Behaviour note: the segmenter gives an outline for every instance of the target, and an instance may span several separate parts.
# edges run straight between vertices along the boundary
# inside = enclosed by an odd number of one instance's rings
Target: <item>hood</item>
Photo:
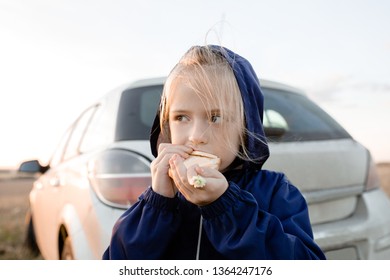
[[[246,127],[249,132],[246,139],[246,145],[250,158],[256,159],[256,162],[244,162],[245,167],[251,166],[253,168],[260,169],[269,156],[269,150],[262,123],[263,121],[264,96],[261,90],[259,80],[254,70],[249,61],[230,50],[221,46],[209,45],[212,50],[219,53],[227,60],[233,71],[242,96],[245,114]],[[152,127],[150,139],[152,154],[157,158],[158,143],[160,132],[159,113],[158,111]]]

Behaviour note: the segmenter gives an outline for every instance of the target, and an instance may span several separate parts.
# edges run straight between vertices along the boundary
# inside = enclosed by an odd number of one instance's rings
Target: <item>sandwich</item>
[[[205,167],[212,168],[218,170],[221,162],[221,159],[216,156],[215,155],[199,151],[193,151],[189,158],[188,158],[184,161],[184,165],[188,168],[196,164],[200,166],[201,167]],[[194,186],[194,188],[203,188],[206,184],[206,179],[199,175],[197,175],[192,177],[189,181],[190,184]]]
[[[183,161],[185,162],[183,162],[187,169],[192,166],[194,165],[198,165],[200,167],[205,167],[214,169],[218,170],[220,166],[221,162],[221,159],[215,155],[204,152],[198,151],[193,151],[188,158]],[[192,177],[189,181],[190,184],[194,186],[194,188],[203,188],[206,184],[206,179],[199,175],[197,175]],[[169,169],[168,173],[172,178],[171,172]]]
[[[218,170],[221,162],[220,158],[212,154],[211,154],[204,152],[198,151],[194,151],[189,155],[191,156],[184,161],[184,165],[188,168],[193,165],[197,164],[201,167],[205,167],[212,168]]]

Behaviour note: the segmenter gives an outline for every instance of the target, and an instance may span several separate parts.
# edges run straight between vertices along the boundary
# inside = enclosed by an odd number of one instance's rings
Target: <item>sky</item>
[[[86,107],[117,86],[139,79],[166,75],[187,49],[193,45],[222,44],[248,59],[252,64],[260,78],[275,80],[301,89],[345,127],[353,137],[371,150],[375,162],[390,162],[390,40],[390,1],[382,0],[297,0],[293,1],[285,0],[194,0],[190,1],[168,0],[104,0],[0,0],[0,168],[16,168],[24,160],[37,159],[46,164],[68,126]]]

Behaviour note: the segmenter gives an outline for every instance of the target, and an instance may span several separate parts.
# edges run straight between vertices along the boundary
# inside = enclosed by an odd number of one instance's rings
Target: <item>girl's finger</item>
[[[201,175],[201,173],[202,172],[198,171],[202,169],[197,165],[193,165],[195,166],[190,166],[187,170],[187,179],[190,184],[193,185],[193,178],[198,175]]]
[[[187,176],[187,170],[183,162],[185,160],[184,159],[177,155],[175,155],[169,160],[172,177],[177,187],[181,193],[185,196],[191,193],[192,192],[191,187],[188,181]]]
[[[215,179],[221,178],[223,177],[222,173],[221,173],[217,170],[213,168],[202,167],[196,166],[195,169],[196,174],[200,175],[207,178],[217,178]]]
[[[160,155],[169,154],[177,154],[184,158],[188,158],[190,153],[192,153],[193,149],[187,146],[181,145],[176,145],[165,143],[163,143],[159,145],[158,153],[159,157]]]

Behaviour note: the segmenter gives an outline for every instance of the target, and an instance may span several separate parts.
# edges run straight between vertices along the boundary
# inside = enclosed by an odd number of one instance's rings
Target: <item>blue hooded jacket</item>
[[[139,201],[126,211],[117,222],[114,227],[110,244],[104,254],[103,259],[206,259],[325,259],[324,254],[314,241],[306,202],[298,189],[290,183],[284,174],[260,169],[270,154],[262,125],[264,99],[257,76],[247,60],[227,49],[219,46],[208,46],[214,51],[223,55],[233,69],[243,99],[247,129],[258,137],[248,137],[246,144],[252,158],[259,159],[256,163],[243,162],[243,169],[233,169],[224,173],[229,183],[229,187],[224,194],[211,204],[199,207],[189,202],[179,193],[173,199],[156,194],[150,186],[140,197]],[[158,115],[152,129],[151,140],[152,153],[157,157],[157,142],[160,131]]]

